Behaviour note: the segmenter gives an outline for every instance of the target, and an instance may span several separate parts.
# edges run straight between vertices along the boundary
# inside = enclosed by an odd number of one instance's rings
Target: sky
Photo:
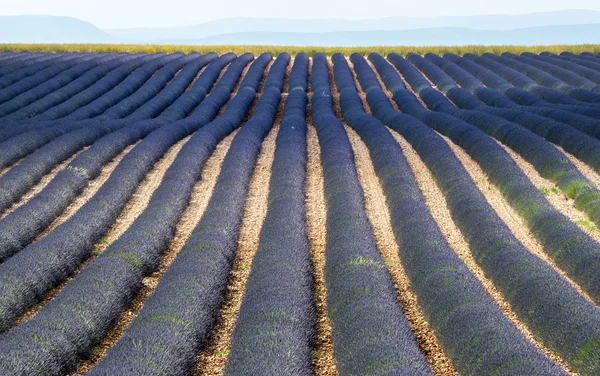
[[[138,27],[154,27],[185,26],[220,19],[236,17],[328,18],[364,19],[397,16],[443,16],[501,14],[518,14],[569,9],[581,9],[600,10],[600,0],[508,0],[497,1],[477,0],[300,0],[209,0],[45,0],[0,0],[0,15],[40,14],[47,15],[72,16],[92,23],[102,29]]]

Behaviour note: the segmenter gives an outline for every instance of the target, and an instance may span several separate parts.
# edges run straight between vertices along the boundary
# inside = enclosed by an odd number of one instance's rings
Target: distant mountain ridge
[[[121,40],[101,30],[92,24],[72,17],[55,16],[25,15],[19,16],[0,16],[0,43],[117,43]]]
[[[270,45],[327,47],[334,46],[344,47],[365,46],[433,46],[480,45],[541,45],[564,44],[593,44],[600,43],[600,24],[587,25],[547,26],[509,30],[478,30],[448,27],[393,31],[384,30],[317,33],[295,33],[261,32],[236,33],[217,35],[199,39],[182,39],[154,41],[159,44],[212,45]]]
[[[494,45],[532,45],[600,43],[600,11],[567,10],[523,15],[504,15],[453,17],[392,17],[375,20],[320,19],[312,20],[268,18],[257,19],[243,18],[219,20],[191,26],[168,28],[139,28],[112,30],[101,30],[90,23],[70,17],[46,16],[0,16],[0,43],[123,43],[212,45],[221,44],[244,45],[347,46],[410,45],[418,46],[433,45],[471,45],[475,44]]]
[[[311,33],[323,33],[330,32],[404,30],[447,27],[452,27],[482,30],[505,30],[545,26],[593,24],[600,23],[600,11],[580,10],[566,10],[564,11],[534,13],[522,15],[499,15],[452,17],[390,17],[379,19],[353,20],[337,19],[315,19],[311,20],[299,19],[265,18],[237,18],[218,20],[190,26],[163,28],[135,28],[106,30],[110,34],[123,39],[141,42],[150,41],[154,42],[181,39],[198,39],[225,34],[260,32]]]

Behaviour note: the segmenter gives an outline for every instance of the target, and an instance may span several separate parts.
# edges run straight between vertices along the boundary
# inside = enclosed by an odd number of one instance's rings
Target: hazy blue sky
[[[6,0],[0,0],[0,15],[35,14],[62,15],[75,17],[91,22],[101,28],[177,26],[199,23],[211,20],[234,17],[330,18],[332,17],[354,19],[394,16],[420,16],[498,14],[514,14],[567,9],[587,9],[600,10],[600,0],[503,0],[499,1],[477,0],[293,0],[214,0],[207,1],[189,0]]]

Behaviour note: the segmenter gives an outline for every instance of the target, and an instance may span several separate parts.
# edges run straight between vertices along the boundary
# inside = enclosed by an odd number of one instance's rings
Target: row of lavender
[[[543,175],[552,180],[570,196],[576,198],[576,206],[586,211],[594,221],[598,203],[597,189],[573,167],[569,159],[537,135],[566,148],[580,149],[591,158],[598,147],[598,141],[583,134],[572,125],[579,122],[582,113],[587,124],[596,124],[595,93],[586,89],[570,87],[563,82],[562,91],[586,100],[555,107],[538,98],[527,107],[509,99],[535,97],[529,92],[506,86],[503,93],[511,93],[512,97],[468,82],[476,82],[475,78],[449,61],[461,62],[482,77],[488,76],[488,81],[501,80],[494,72],[477,70],[462,58],[450,54],[445,59],[429,54],[425,59],[412,54],[407,57],[447,96],[434,89],[415,67],[396,54],[388,57],[429,109],[424,108],[398,78],[398,73],[379,55],[370,56],[399,108],[450,138],[468,152],[524,220],[550,257],[597,303],[598,275],[597,269],[600,246],[550,205],[502,149],[483,132],[506,144],[528,161]],[[596,306],[582,297],[547,265],[523,249],[511,256],[501,248],[514,252],[518,247],[508,245],[506,236],[494,241],[500,227],[491,226],[487,232],[482,230],[487,223],[473,220],[462,221],[459,211],[465,211],[466,203],[452,211],[451,190],[445,194],[453,217],[469,241],[475,258],[511,304],[512,308],[529,327],[537,338],[562,357],[575,369],[584,374],[595,374],[598,366],[598,311]],[[374,110],[388,98],[377,90],[379,85],[373,78],[369,81],[373,89],[367,92],[367,99]],[[461,89],[437,66],[461,78],[461,86],[472,90]],[[536,78],[541,82],[552,81],[550,74],[538,70]],[[358,73],[362,57],[352,56]],[[572,75],[555,67],[566,78]],[[481,207],[472,214],[481,215]],[[362,71],[371,70],[363,64]],[[592,166],[590,160],[579,158]],[[462,227],[470,224],[474,230]],[[532,90],[538,86],[524,86]],[[379,114],[387,121],[383,112]]]
[[[118,85],[108,92],[107,102],[114,102],[113,92],[129,92],[117,107],[108,105],[107,109],[148,108],[158,105],[165,119],[124,121],[118,131],[110,132],[82,153],[35,198],[4,219],[9,229],[26,242],[61,212],[99,171],[102,166],[129,145],[143,138],[125,157],[96,195],[65,223],[40,241],[23,248],[19,242],[6,242],[13,249],[6,254],[9,259],[1,264],[5,271],[12,270],[13,276],[4,273],[2,321],[3,330],[9,329],[13,321],[30,306],[44,297],[48,291],[72,274],[81,263],[90,256],[94,242],[109,228],[139,183],[154,164],[173,144],[210,122],[228,100],[245,66],[254,58],[250,55],[244,55],[234,61],[215,87],[211,90],[222,68],[235,57],[230,54],[216,59],[216,54],[189,56],[175,66],[167,64],[137,70],[125,79],[124,85]],[[55,306],[46,306],[34,320],[6,334],[6,351],[2,351],[7,373],[26,374],[48,372],[58,374],[73,366],[78,358],[85,355],[124,306],[137,287],[131,279],[139,275],[139,264],[126,253],[117,251],[106,253],[81,272],[77,282],[96,278],[87,289],[99,289],[100,295],[86,295],[87,302],[97,315],[95,325],[89,326],[89,311],[73,307],[73,303],[80,307],[86,303],[77,297],[77,283],[71,284],[54,300]],[[242,121],[253,99],[246,87],[256,91],[269,55],[258,60],[257,68],[248,73],[241,87],[241,97],[230,104],[221,118],[220,125],[211,127],[216,136],[203,137],[201,142],[215,144],[230,131],[227,116]],[[128,234],[141,236],[140,244],[153,240],[155,247],[165,243],[164,237],[171,232],[174,224],[159,222],[165,230],[156,232],[151,240],[142,238],[147,229],[132,226]],[[51,153],[56,150],[58,138],[22,160],[11,172],[44,149]],[[27,216],[40,208],[45,209],[35,225],[24,229],[20,224],[29,222]],[[108,300],[101,300],[108,292],[102,282],[114,287],[114,296]],[[179,206],[185,206],[187,200],[169,196],[169,204],[179,201]],[[163,216],[180,215],[173,204],[169,212],[162,212]],[[153,200],[160,213],[165,196]],[[97,264],[110,263],[118,269],[95,268]],[[153,207],[148,205],[147,218],[157,218]],[[189,91],[183,93],[204,66],[206,66]],[[131,269],[123,270],[124,264],[118,259],[132,261]],[[57,346],[62,350],[54,354],[47,345]],[[61,138],[68,144],[74,131]],[[122,285],[113,280],[120,271]],[[48,124],[42,129],[59,126],[60,122]],[[63,322],[58,312],[70,318]],[[182,190],[179,195],[189,195],[189,191]],[[146,217],[140,217],[136,223],[143,223]],[[11,345],[10,337],[19,339]],[[84,316],[74,317],[74,312]],[[198,146],[204,150],[208,145]],[[16,278],[21,282],[11,283]]]

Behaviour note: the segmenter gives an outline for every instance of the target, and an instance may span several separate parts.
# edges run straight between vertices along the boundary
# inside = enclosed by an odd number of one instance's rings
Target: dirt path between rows
[[[327,212],[324,191],[324,181],[320,148],[317,132],[312,121],[312,108],[310,99],[312,98],[312,69],[313,59],[309,57],[308,74],[308,93],[309,99],[306,110],[307,132],[307,166],[305,187],[307,231],[309,240],[309,249],[313,272],[313,290],[315,305],[315,332],[316,336],[313,351],[312,367],[315,376],[333,376],[338,374],[334,356],[331,321],[327,313],[327,289],[324,276],[326,237],[326,222]]]
[[[249,186],[245,204],[244,214],[240,230],[237,249],[225,296],[221,306],[221,310],[208,343],[198,356],[194,375],[222,375],[225,367],[231,342],[231,337],[240,309],[253,258],[258,249],[260,232],[267,212],[269,187],[272,163],[274,158],[276,138],[282,117],[282,107],[280,107],[274,126],[264,140],[261,149]]]
[[[424,354],[436,375],[459,375],[453,367],[449,358],[445,355],[439,342],[418,304],[417,297],[410,287],[410,283],[399,257],[399,248],[394,235],[389,211],[386,202],[386,197],[375,172],[368,149],[355,131],[346,125],[346,130],[353,148],[358,176],[364,191],[366,213],[370,221],[377,244],[378,249],[390,272],[404,313],[416,338],[420,349]]]
[[[448,208],[445,203],[445,197],[437,185],[431,173],[409,142],[396,132],[390,129],[391,133],[400,145],[412,169],[418,184],[425,198],[425,202],[449,244],[459,256],[512,323],[539,349],[560,366],[569,374],[575,374],[562,359],[539,343],[530,331],[518,318],[508,303],[475,261],[471,253],[468,243],[452,219]],[[527,230],[525,225],[521,223],[520,227],[516,228],[514,218],[509,215],[502,216],[498,211],[508,214],[508,210],[512,210],[495,187],[490,184],[482,170],[465,152],[444,136],[440,135],[445,139],[477,184],[487,200],[513,232],[520,231],[518,238],[529,249],[535,249],[539,252],[543,253],[540,245],[536,240]],[[385,87],[377,71],[371,62],[367,60],[383,88]],[[386,95],[396,110],[398,109],[389,91],[384,89]],[[477,175],[473,176],[473,171],[478,171]],[[403,81],[407,84],[401,74]],[[421,103],[425,106],[418,96]]]
[[[308,153],[306,184],[306,205],[307,227],[314,280],[314,295],[316,311],[315,323],[316,327],[316,339],[313,351],[313,371],[316,376],[333,376],[338,374],[334,357],[333,345],[331,337],[332,331],[331,323],[327,314],[326,301],[327,292],[324,275],[326,238],[326,204],[324,194],[324,183],[320,155],[320,148],[316,131],[309,116],[307,122],[307,155]],[[310,114],[310,107],[307,113]]]
[[[210,198],[224,159],[237,130],[219,143],[203,168],[200,180],[195,184],[190,201],[176,227],[176,231],[168,250],[161,256],[159,265],[156,271],[144,279],[142,287],[138,292],[129,308],[122,312],[117,319],[116,323],[106,335],[101,343],[96,346],[90,358],[80,364],[77,371],[72,376],[82,375],[92,369],[106,354],[122,336],[127,328],[143,307],[144,303],[154,292],[162,276],[173,262],[202,216]]]
[[[40,181],[34,185],[17,201],[10,207],[0,214],[0,220],[15,210],[19,207],[25,204],[32,198],[43,190],[52,180],[56,175],[71,163],[77,156],[89,147],[85,147],[74,154],[73,155],[56,166],[48,173],[44,175]]]
[[[497,188],[492,184],[476,162],[465,152],[446,137],[442,136],[476,184],[486,200],[519,241],[533,254],[546,262],[554,268],[570,283],[582,293],[584,292],[570,280],[549,258],[544,252],[542,247],[529,230],[518,214],[513,210]],[[566,362],[534,338],[533,334],[517,316],[499,290],[497,290],[491,281],[485,277],[483,270],[477,265],[470,252],[458,253],[481,282],[484,287],[500,307],[512,323],[540,350],[571,375],[575,374],[569,367]],[[437,199],[443,199],[443,194],[438,190],[441,197]]]
[[[105,250],[109,245],[126,231],[136,218],[146,207],[154,190],[158,187],[166,171],[173,161],[183,145],[186,143],[189,137],[182,140],[170,148],[162,158],[146,176],[126,205],[121,213],[109,231],[95,244],[94,248],[93,255],[83,262],[73,275],[63,283],[51,290],[41,302],[31,308],[16,321],[14,326],[18,326],[36,315],[39,310],[55,297],[69,281],[76,277],[83,268],[95,259],[95,257]],[[90,197],[80,196],[78,200],[83,202],[87,201]],[[101,174],[100,178],[108,178]],[[115,164],[113,160],[109,165]]]
[[[512,158],[535,186],[542,191],[548,201],[553,207],[579,226],[586,234],[598,242],[600,242],[600,232],[587,216],[585,212],[579,210],[574,207],[574,200],[569,198],[551,181],[543,177],[536,171],[535,167],[511,149],[497,141]]]

